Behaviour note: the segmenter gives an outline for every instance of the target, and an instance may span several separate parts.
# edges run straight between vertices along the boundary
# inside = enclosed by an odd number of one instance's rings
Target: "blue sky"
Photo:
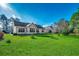
[[[53,23],[58,21],[62,18],[65,18],[66,20],[70,20],[71,15],[78,10],[76,9],[79,8],[79,4],[75,3],[77,4],[63,3],[16,3],[12,4],[7,4],[9,5],[5,4],[8,6],[7,10],[8,8],[11,9],[10,12],[3,12],[5,11],[0,12],[0,14],[3,13],[7,15],[8,16],[12,16],[12,14],[15,18],[15,16],[20,18],[22,20],[20,21],[27,22],[32,22],[42,25],[49,25],[53,24]]]

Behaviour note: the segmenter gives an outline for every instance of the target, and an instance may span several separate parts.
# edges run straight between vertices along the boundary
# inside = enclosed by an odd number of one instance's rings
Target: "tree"
[[[74,28],[74,31],[72,31],[76,34],[79,32],[78,29],[79,28]]]
[[[8,21],[7,17],[3,14],[1,15],[0,16],[0,21],[2,21],[3,25],[3,31],[7,32],[8,26],[7,28],[8,22]]]
[[[71,28],[73,28],[73,33],[74,31],[77,32],[74,30],[79,28],[79,7],[78,10],[74,13],[73,14],[71,17],[70,24]],[[79,32],[79,31],[78,30],[78,32]]]
[[[69,26],[68,21],[67,21],[63,18],[59,20],[61,21],[58,22],[58,24],[59,33],[67,33],[69,29],[68,30]]]

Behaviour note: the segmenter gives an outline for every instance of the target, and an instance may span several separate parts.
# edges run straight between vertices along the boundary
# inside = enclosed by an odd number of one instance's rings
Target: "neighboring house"
[[[54,33],[58,33],[59,29],[58,31],[58,23],[53,23],[55,24],[51,25],[53,27],[53,31]]]
[[[26,23],[15,21],[14,20],[13,30],[13,34],[32,34],[43,33],[43,27],[39,25],[32,23]]]
[[[68,21],[64,20],[66,19],[61,19],[58,23],[58,32],[61,33],[65,31],[69,32],[68,31],[69,29],[69,25]]]
[[[45,27],[45,28],[44,32],[47,33],[58,33],[58,24],[56,23],[52,24],[51,26]]]
[[[44,32],[47,33],[53,33],[54,31],[53,27],[51,26],[47,26],[49,27],[45,27]]]
[[[62,19],[58,22],[53,24],[53,25],[47,27],[46,26],[44,31],[47,33],[61,33],[65,31],[69,32],[68,31],[68,29],[69,25],[67,21],[63,19]]]

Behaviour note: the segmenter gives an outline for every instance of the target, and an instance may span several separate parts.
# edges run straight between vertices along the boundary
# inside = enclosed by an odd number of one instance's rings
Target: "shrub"
[[[2,32],[0,32],[0,40],[3,39],[4,33]]]
[[[58,40],[58,37],[51,36],[50,38],[53,39]]]
[[[69,35],[70,33],[71,32],[68,32],[64,33],[64,35]]]
[[[63,36],[63,34],[62,33],[58,33],[58,36]]]
[[[17,33],[12,34],[15,35],[17,35]]]
[[[75,28],[70,28],[69,31],[69,33],[73,33],[74,29]]]
[[[11,40],[7,40],[6,43],[11,43]]]
[[[33,35],[30,37],[33,39],[35,39],[35,36]]]

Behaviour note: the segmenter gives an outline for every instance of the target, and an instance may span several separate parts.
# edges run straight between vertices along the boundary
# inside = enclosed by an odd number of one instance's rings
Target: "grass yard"
[[[4,39],[5,40],[0,41],[0,55],[3,56],[79,56],[79,36],[73,36],[75,35],[69,36],[71,35],[67,36],[62,35],[60,36],[56,34],[46,34],[42,35],[44,34],[40,35],[38,35],[26,36],[28,35],[24,36],[14,36],[10,34],[5,34]],[[10,40],[11,42],[12,43],[7,43],[7,40]]]

